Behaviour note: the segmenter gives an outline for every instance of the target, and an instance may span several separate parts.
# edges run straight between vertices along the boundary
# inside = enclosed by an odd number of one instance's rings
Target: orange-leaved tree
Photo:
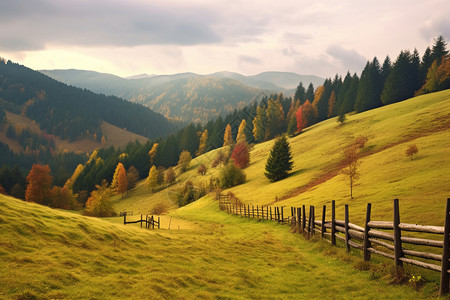
[[[250,156],[248,147],[247,143],[243,142],[236,144],[234,148],[231,156],[235,165],[240,168],[242,169],[246,168],[249,164],[250,160]]]
[[[25,200],[28,202],[33,202],[41,204],[47,205],[51,204],[51,186],[53,178],[50,173],[50,169],[48,165],[43,166],[38,164],[34,164],[27,177],[26,180],[28,184],[25,193]]]
[[[224,142],[223,146],[231,145],[233,143],[232,134],[232,129],[230,124],[227,124],[226,128],[225,129],[224,138]]]

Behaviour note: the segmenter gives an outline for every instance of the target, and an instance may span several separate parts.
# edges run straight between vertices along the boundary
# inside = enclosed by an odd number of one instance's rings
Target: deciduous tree
[[[112,191],[108,186],[107,180],[103,180],[102,185],[96,185],[96,189],[92,192],[86,203],[86,208],[85,212],[87,215],[99,217],[110,217],[115,215],[110,199],[112,195]]]
[[[232,129],[230,124],[227,124],[226,128],[225,129],[224,138],[224,142],[223,146],[231,145],[233,142],[232,133]]]
[[[147,187],[153,192],[157,189],[158,185],[158,171],[156,167],[154,166],[152,166],[149,172],[146,182]]]
[[[418,149],[416,145],[415,144],[411,144],[411,146],[410,144],[406,150],[406,154],[412,161],[414,154],[415,156],[418,152]]]
[[[265,130],[266,122],[265,111],[263,107],[258,105],[257,110],[257,114],[252,123],[253,125],[253,135],[256,141],[260,142],[264,141],[265,135]]]
[[[249,165],[250,161],[250,155],[247,143],[243,142],[239,143],[237,143],[234,148],[231,156],[235,165],[242,169],[246,168]]]
[[[207,148],[208,132],[208,131],[206,128],[201,134],[199,144],[199,148],[196,154],[198,156],[206,152]]]
[[[150,165],[153,165],[154,159],[157,153],[158,148],[159,144],[160,143],[154,143],[152,146],[152,147],[148,154],[149,154],[150,158]]]
[[[236,139],[236,143],[240,143],[247,142],[245,131],[246,125],[246,121],[247,120],[243,119],[240,124],[238,130],[237,136]]]
[[[184,172],[189,168],[192,157],[189,151],[183,150],[185,151],[182,151],[179,157],[178,165],[180,169],[180,172]]]
[[[34,164],[27,177],[26,180],[28,184],[25,193],[25,198],[27,202],[33,202],[46,205],[50,205],[51,203],[50,194],[52,181],[53,179],[50,173],[50,169],[48,165],[42,166],[43,165]]]

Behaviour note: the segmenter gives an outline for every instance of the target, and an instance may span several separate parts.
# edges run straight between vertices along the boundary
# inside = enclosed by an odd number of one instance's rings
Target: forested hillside
[[[0,60],[0,108],[29,117],[38,123],[41,129],[48,133],[72,141],[84,137],[91,137],[99,141],[105,136],[100,127],[101,121],[105,121],[116,126],[150,138],[154,138],[167,135],[175,130],[178,125],[167,120],[161,115],[152,111],[144,106],[111,96],[106,96],[78,88],[68,86],[33,70],[9,61]]]
[[[323,79],[316,76],[308,76],[282,72],[267,72],[252,76],[245,76],[237,73],[227,72],[220,72],[203,76],[191,73],[185,73],[170,75],[152,76],[134,79],[125,79],[109,74],[104,74],[90,71],[72,70],[46,70],[40,71],[55,79],[65,83],[99,92],[124,98],[145,105],[167,117],[188,122],[199,122],[203,123],[219,116],[223,117],[234,110],[239,109],[251,103],[261,100],[262,96],[280,92],[291,94],[300,81],[306,86],[311,83],[316,86],[323,83]]]

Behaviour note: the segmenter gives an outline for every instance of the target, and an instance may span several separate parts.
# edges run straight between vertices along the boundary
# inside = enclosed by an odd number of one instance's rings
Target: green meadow
[[[398,279],[391,267],[393,262],[377,258],[369,266],[362,261],[360,253],[346,254],[343,248],[333,247],[318,238],[307,239],[301,234],[294,234],[289,227],[269,221],[258,221],[230,215],[219,210],[217,201],[210,195],[178,209],[176,192],[187,179],[197,185],[219,175],[220,168],[209,168],[219,148],[193,160],[188,171],[177,177],[177,184],[154,193],[148,192],[143,181],[125,196],[114,196],[113,204],[116,211],[132,210],[135,214],[128,218],[135,220],[161,203],[166,205],[168,213],[161,216],[162,226],[161,230],[148,230],[137,224],[123,225],[121,217],[101,219],[83,216],[78,213],[52,209],[0,195],[0,299],[122,299],[127,298],[188,299],[416,299],[438,296],[439,274],[410,267],[404,281]],[[256,205],[292,206],[309,205],[322,206],[336,200],[338,218],[343,219],[343,204],[350,204],[350,222],[362,225],[367,203],[372,203],[372,220],[392,220],[392,199],[400,198],[401,221],[426,225],[443,225],[445,200],[450,196],[450,90],[422,96],[367,112],[347,116],[346,124],[340,126],[334,118],[315,125],[289,140],[295,165],[290,177],[272,184],[264,175],[264,167],[274,140],[254,145],[251,154],[251,164],[245,171],[248,181],[223,192],[231,191],[244,203]],[[341,172],[342,149],[360,135],[369,139],[360,160],[360,174],[351,199],[346,177]],[[417,288],[407,282],[411,274],[424,276],[425,284]],[[409,144],[416,144],[420,152],[411,161],[404,152]],[[204,177],[197,174],[197,168],[202,163],[209,167]],[[400,281],[407,284],[393,284]]]

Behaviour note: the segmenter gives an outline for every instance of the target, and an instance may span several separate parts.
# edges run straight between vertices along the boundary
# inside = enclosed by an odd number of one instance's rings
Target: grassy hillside
[[[321,242],[312,243],[272,222],[259,222],[230,216],[218,211],[216,203],[207,197],[177,211],[174,217],[185,219],[185,223],[202,224],[183,230],[170,230],[163,229],[156,231],[142,229],[136,224],[124,225],[51,209],[0,195],[0,298],[11,299],[113,299],[136,298],[173,299],[223,299],[350,298],[384,299],[419,298],[436,294],[432,288],[418,294],[411,287],[388,285],[378,272],[363,272],[353,269],[359,262],[354,258],[331,250]]]
[[[362,223],[367,202],[371,202],[373,218],[389,220],[392,218],[392,199],[400,198],[400,210],[403,221],[425,224],[443,225],[445,199],[450,197],[450,175],[448,171],[450,164],[450,90],[418,97],[406,101],[358,114],[350,115],[344,126],[339,126],[335,119],[331,119],[306,129],[303,133],[289,140],[294,158],[294,168],[290,177],[272,184],[264,175],[264,169],[267,158],[274,141],[256,144],[251,152],[251,165],[245,170],[248,180],[243,184],[230,189],[242,202],[257,205],[266,205],[275,204],[288,206],[311,205],[322,206],[336,199],[339,218],[343,218],[343,205],[350,204],[351,222]],[[347,178],[341,172],[342,149],[359,136],[366,136],[368,140],[359,169],[360,177],[354,188],[354,199],[350,200],[350,190],[347,183]],[[178,178],[180,182],[190,179],[196,182],[207,181],[210,176],[218,176],[219,168],[209,169],[206,176],[197,176],[196,169],[202,162],[209,167],[218,150],[214,150],[193,160],[190,170]],[[419,150],[418,154],[412,161],[404,154],[409,144],[416,144]]]

